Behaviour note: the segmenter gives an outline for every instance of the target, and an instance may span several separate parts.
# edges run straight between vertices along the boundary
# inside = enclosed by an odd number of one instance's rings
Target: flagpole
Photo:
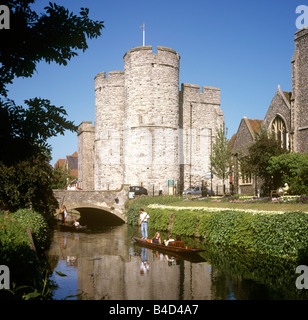
[[[145,24],[143,24],[143,46],[145,46]]]
[[[140,26],[140,28],[143,28],[143,46],[145,46],[145,24],[141,25],[143,26]]]

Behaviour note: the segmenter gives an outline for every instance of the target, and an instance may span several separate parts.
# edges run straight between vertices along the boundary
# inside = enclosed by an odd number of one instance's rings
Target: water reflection
[[[173,300],[184,299],[211,299],[211,276],[210,267],[205,263],[198,264],[187,261],[180,261],[171,256],[160,254],[149,249],[136,246],[128,236],[128,229],[126,225],[106,229],[98,233],[72,233],[55,230],[53,242],[48,254],[51,262],[54,267],[54,272],[52,279],[57,282],[59,287],[55,292],[54,299],[62,299],[69,295],[80,293],[75,299],[110,299],[114,300],[157,299],[169,299]],[[77,284],[68,289],[68,284],[76,279]],[[69,277],[60,277],[57,271],[66,275]]]
[[[130,237],[132,233],[128,225],[104,228],[98,232],[77,233],[63,232],[55,229],[53,242],[48,252],[50,263],[54,270],[51,278],[58,284],[58,288],[54,291],[54,299],[63,299],[68,296],[76,295],[70,299],[153,300],[181,300],[238,299],[290,299],[305,298],[304,294],[295,289],[295,279],[294,266],[285,265],[281,263],[274,264],[266,259],[249,259],[244,255],[212,248],[201,254],[203,262],[196,263],[154,251],[135,245]],[[202,247],[202,243],[193,243],[192,246]]]

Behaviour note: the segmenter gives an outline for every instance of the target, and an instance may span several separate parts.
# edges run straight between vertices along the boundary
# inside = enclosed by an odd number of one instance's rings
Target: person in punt
[[[152,243],[155,244],[162,244],[161,237],[159,232],[156,232],[154,237],[152,239]]]
[[[173,239],[171,234],[169,234],[168,239],[169,240],[164,240],[164,243],[167,247],[170,242],[174,242],[176,240]]]

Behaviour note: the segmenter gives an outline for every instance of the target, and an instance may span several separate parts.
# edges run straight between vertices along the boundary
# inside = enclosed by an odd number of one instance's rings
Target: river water
[[[62,232],[56,226],[53,231],[53,238],[51,246],[47,253],[48,259],[53,272],[50,278],[55,283],[56,287],[53,291],[53,299],[58,300],[66,299],[72,300],[220,300],[273,299],[308,299],[306,290],[296,289],[295,282],[299,275],[295,273],[296,265],[281,260],[277,261],[262,257],[253,257],[244,253],[236,252],[221,248],[214,248],[198,240],[187,238],[182,238],[188,246],[205,248],[207,250],[199,254],[189,261],[180,259],[158,253],[138,246],[130,239],[137,228],[125,224],[118,226],[95,226],[82,233]],[[167,238],[167,234],[162,234],[163,238]],[[140,236],[140,229],[135,234]],[[153,229],[149,235],[155,234]]]

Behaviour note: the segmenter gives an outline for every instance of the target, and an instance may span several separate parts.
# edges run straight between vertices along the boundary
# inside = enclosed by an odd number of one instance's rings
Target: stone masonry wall
[[[123,130],[124,108],[124,71],[114,71],[109,73],[107,78],[105,72],[98,74],[95,78],[95,154],[94,177],[94,186],[95,190],[111,190],[119,188],[123,183],[124,176],[123,163]]]
[[[160,186],[164,188],[164,193],[168,193],[166,183],[168,179],[179,181],[178,147],[179,101],[179,55],[172,49],[157,46],[157,53],[153,55],[151,46],[135,48],[127,52],[124,57],[125,85],[124,150],[124,184],[142,185],[157,194]]]
[[[263,123],[264,128],[265,128],[269,131],[271,131],[272,124],[276,117],[278,116],[283,120],[286,127],[286,147],[289,151],[291,147],[290,135],[291,127],[291,107],[290,103],[286,98],[284,94],[281,90],[279,86],[272,100],[265,117]]]
[[[210,162],[211,142],[214,143],[216,131],[223,123],[224,117],[220,107],[220,89],[215,87],[202,87],[201,94],[199,86],[184,84],[179,92],[179,69],[180,55],[172,49],[164,47],[157,47],[157,53],[153,53],[151,46],[135,47],[124,55],[124,71],[102,72],[95,77],[95,138],[92,130],[86,131],[86,123],[81,124],[78,141],[81,158],[80,175],[84,185],[95,190],[113,190],[119,188],[122,184],[135,185],[142,185],[147,188],[150,194],[157,194],[162,187],[164,195],[168,193],[167,180],[175,180],[178,191],[188,188],[190,184],[199,186],[205,179],[206,173],[210,171]],[[220,183],[214,176],[212,189],[216,190],[216,185]],[[92,155],[86,155],[88,151]]]
[[[303,153],[308,152],[308,29],[303,29],[296,32],[295,37],[295,81],[293,81],[294,87],[293,86],[294,98],[294,125],[295,129],[294,138],[295,151]]]
[[[78,180],[81,188],[87,190],[94,190],[94,141],[95,129],[92,125],[92,122],[84,121],[79,125],[77,134],[78,136]]]
[[[223,125],[224,117],[220,105],[220,89],[216,87],[202,87],[202,93],[200,93],[200,86],[189,84],[182,84],[180,95],[180,122],[182,146],[182,152],[180,157],[182,166],[182,178],[184,185],[184,190],[191,186],[201,185],[203,179],[210,187],[210,181],[205,181],[206,173],[211,171],[210,163],[211,145],[215,142],[216,130]],[[215,186],[221,182],[214,176],[213,183],[213,189],[216,190]]]

